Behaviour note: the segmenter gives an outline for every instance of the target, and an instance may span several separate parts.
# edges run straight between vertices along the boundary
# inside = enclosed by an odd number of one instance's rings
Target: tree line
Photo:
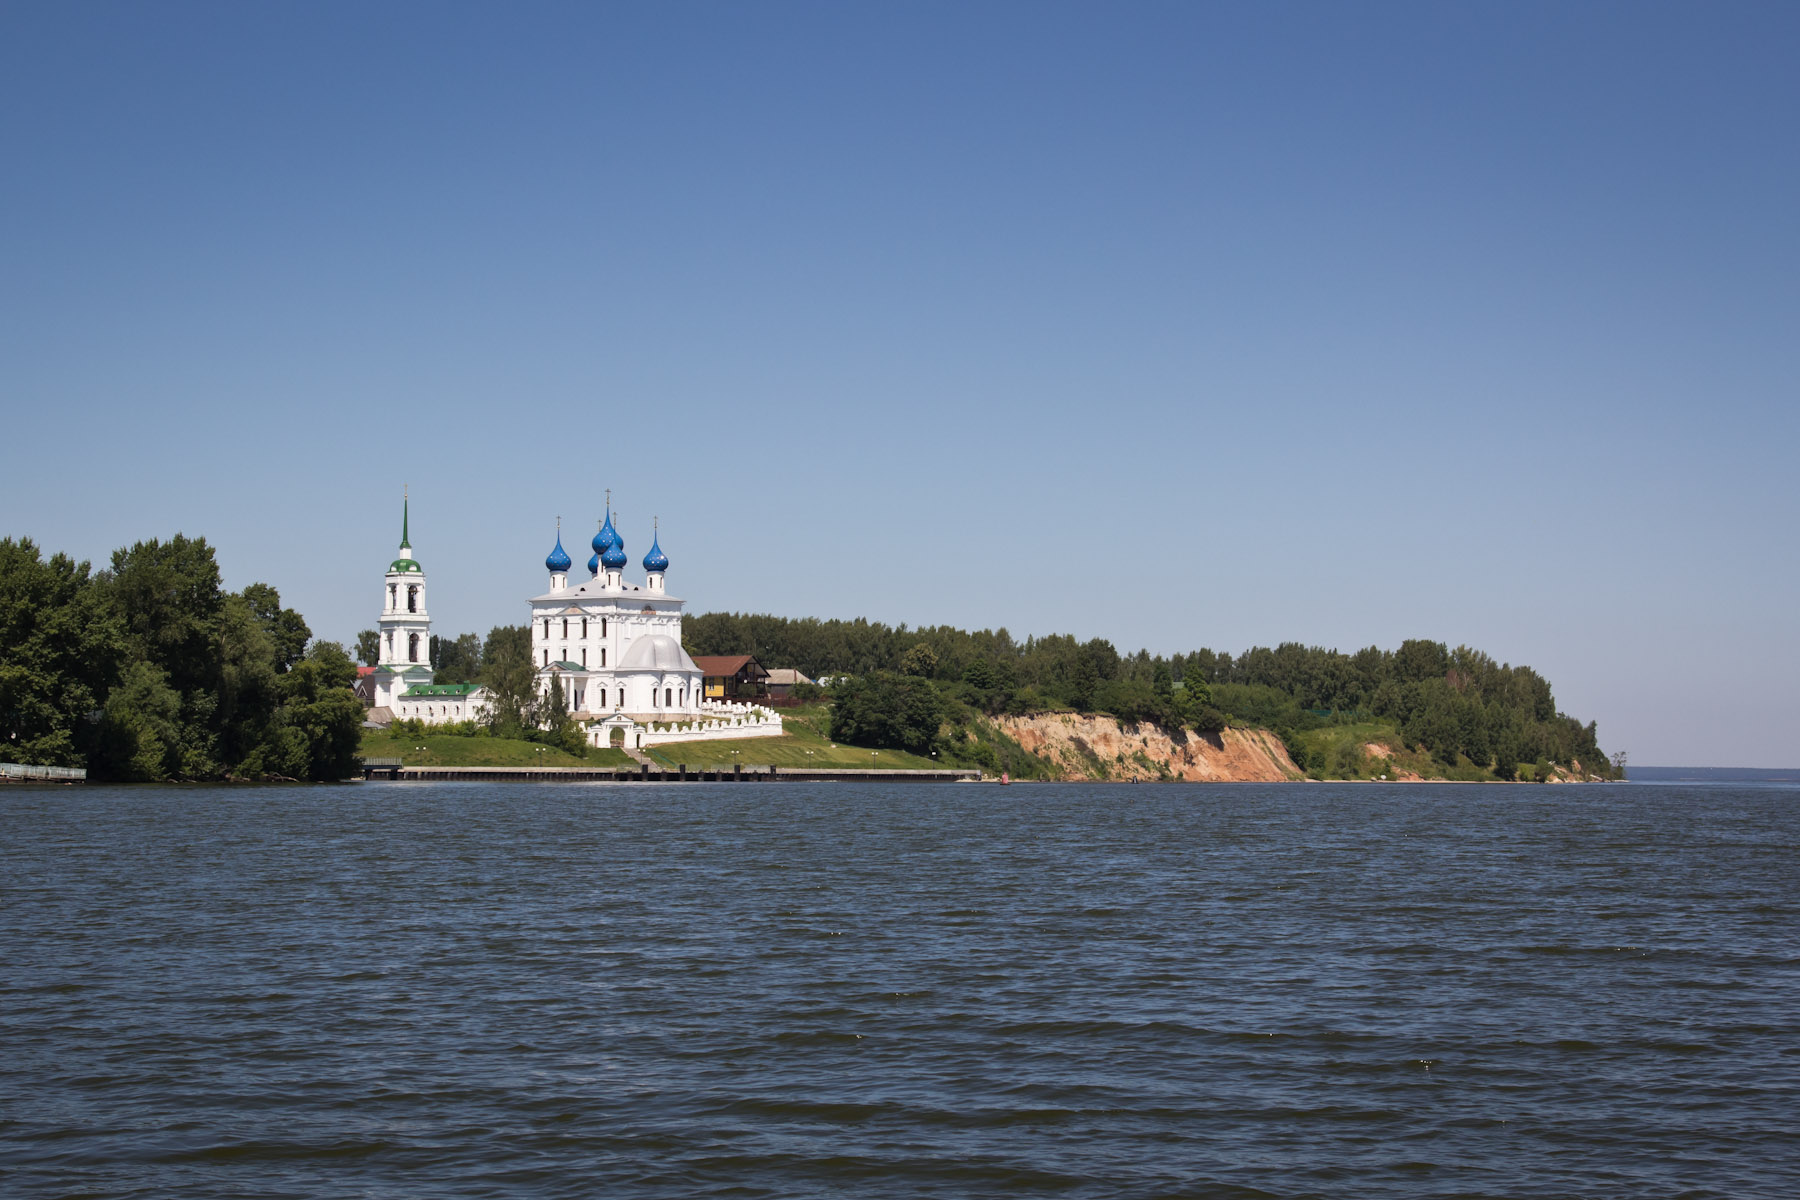
[[[156,781],[243,778],[340,780],[354,773],[364,711],[354,688],[356,665],[337,643],[314,641],[302,614],[283,606],[276,588],[257,582],[235,593],[224,591],[213,548],[203,539],[178,534],[166,541],[154,539],[117,550],[101,571],[61,553],[45,558],[30,538],[0,538],[0,758],[25,764],[82,767],[96,780]]]
[[[885,677],[930,679],[940,693],[987,713],[1024,713],[1064,709],[1109,713],[1122,719],[1214,732],[1230,721],[1270,728],[1282,735],[1303,768],[1308,766],[1296,732],[1324,724],[1372,720],[1394,724],[1406,740],[1451,765],[1460,757],[1509,778],[1521,762],[1575,763],[1603,775],[1609,766],[1598,745],[1596,726],[1558,712],[1548,681],[1529,667],[1498,663],[1482,651],[1425,639],[1408,640],[1392,651],[1372,646],[1350,653],[1292,642],[1233,654],[1204,647],[1182,655],[1122,654],[1104,638],[1081,641],[1067,634],[1015,639],[1006,629],[967,631],[947,626],[911,628],[857,620],[792,619],[762,614],[709,613],[684,618],[683,641],[692,654],[754,654],[767,666],[792,666],[815,678],[878,681]],[[888,685],[877,709],[888,728],[906,727],[916,747],[924,709],[918,697]],[[867,706],[868,682],[836,689],[855,709]]]

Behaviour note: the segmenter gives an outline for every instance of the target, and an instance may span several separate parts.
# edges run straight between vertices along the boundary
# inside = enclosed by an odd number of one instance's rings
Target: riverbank
[[[630,769],[607,767],[419,767],[376,761],[365,764],[363,779],[370,781],[411,782],[597,782],[638,783],[711,782],[744,783],[799,782],[882,782],[953,783],[980,782],[983,774],[976,770],[954,769],[788,768],[774,766],[690,767],[682,763],[673,768],[656,768],[640,764]]]

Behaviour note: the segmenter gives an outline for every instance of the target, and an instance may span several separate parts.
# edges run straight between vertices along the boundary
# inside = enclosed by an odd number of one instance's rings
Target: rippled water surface
[[[0,1192],[14,1196],[1465,1196],[1793,1197],[1800,1185],[1800,791],[1777,787],[576,785],[363,785],[329,789],[0,789]]]

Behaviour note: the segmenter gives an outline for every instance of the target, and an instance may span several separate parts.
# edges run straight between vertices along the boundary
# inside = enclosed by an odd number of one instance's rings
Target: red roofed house
[[[731,656],[695,656],[692,661],[701,669],[704,679],[704,696],[708,699],[728,699],[742,695],[759,696],[764,694],[769,673],[750,655]]]

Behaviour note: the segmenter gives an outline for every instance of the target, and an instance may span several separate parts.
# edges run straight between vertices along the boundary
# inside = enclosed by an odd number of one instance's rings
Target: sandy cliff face
[[[1110,716],[1066,714],[995,717],[995,725],[1027,750],[1055,766],[1064,779],[1235,781],[1279,781],[1301,777],[1279,740],[1266,731],[1229,729],[1213,738],[1186,732],[1175,738],[1155,724],[1124,725]]]

